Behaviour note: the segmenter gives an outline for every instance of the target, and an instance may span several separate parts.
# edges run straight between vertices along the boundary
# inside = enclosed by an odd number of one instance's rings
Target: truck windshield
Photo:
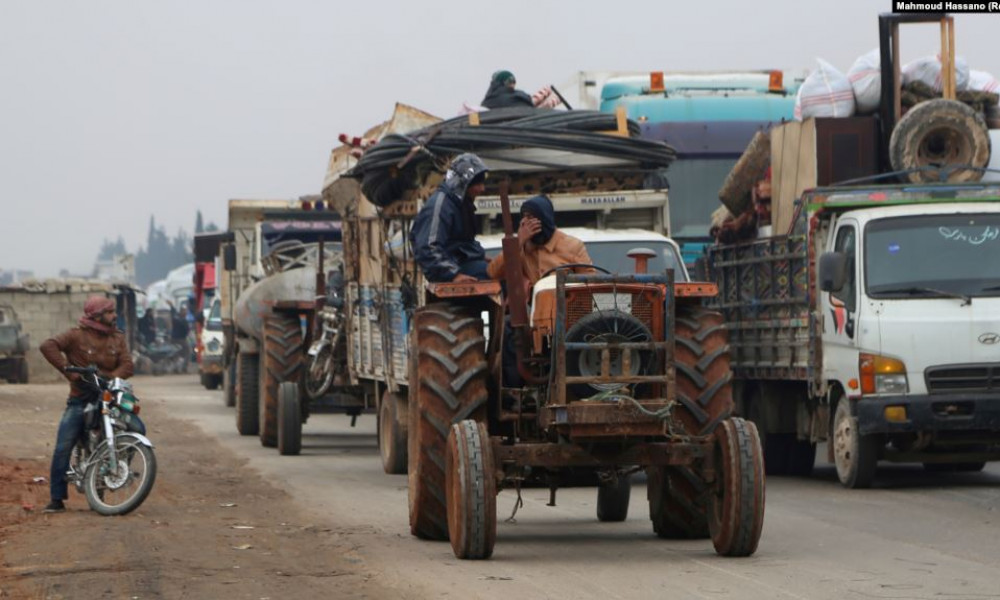
[[[910,298],[944,296],[967,297],[1000,295],[1000,214],[970,214],[923,215],[881,219],[870,222],[866,228],[865,261],[865,282],[868,295],[873,298]]]
[[[0,349],[8,350],[14,347],[17,342],[17,332],[14,327],[4,326],[0,326]]]
[[[708,238],[712,214],[720,205],[718,201],[719,189],[739,157],[692,158],[684,157],[671,165],[667,175],[670,185],[670,214],[671,236],[676,239]]]
[[[675,270],[675,281],[688,281],[687,277],[680,264],[680,260],[673,246],[667,242],[635,240],[637,241],[593,241],[585,243],[587,251],[592,260],[593,264],[602,267],[615,274],[629,274],[635,272],[635,261],[627,256],[628,251],[640,247],[652,250],[658,254],[649,260],[647,267],[649,273],[659,274],[670,268]],[[492,258],[501,252],[501,248],[496,246],[486,247],[487,258]]]

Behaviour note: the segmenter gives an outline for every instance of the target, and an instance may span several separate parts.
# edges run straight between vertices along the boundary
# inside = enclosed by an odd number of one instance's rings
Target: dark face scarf
[[[556,229],[554,208],[550,200],[546,197],[541,195],[530,198],[521,205],[521,215],[530,214],[538,219],[541,225],[541,231],[532,237],[532,243],[539,246],[545,244],[550,240]]]

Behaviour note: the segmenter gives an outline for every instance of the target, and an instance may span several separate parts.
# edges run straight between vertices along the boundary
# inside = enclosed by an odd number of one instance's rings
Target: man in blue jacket
[[[460,155],[453,160],[443,181],[422,207],[414,222],[410,235],[415,257],[427,280],[431,282],[465,282],[488,279],[485,251],[476,239],[475,214],[475,198],[483,193],[488,169],[480,158],[470,152]]]

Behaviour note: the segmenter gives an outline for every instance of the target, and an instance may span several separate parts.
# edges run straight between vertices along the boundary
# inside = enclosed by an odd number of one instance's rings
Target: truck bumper
[[[950,431],[979,431],[1000,432],[1000,394],[956,394],[952,395],[914,395],[862,398],[856,405],[859,432],[863,435],[874,434]],[[903,407],[907,413],[904,421],[891,421],[886,418],[887,407]]]
[[[222,355],[205,355],[203,354],[201,358],[201,365],[200,369],[201,373],[206,374],[221,375],[223,372],[223,359]]]

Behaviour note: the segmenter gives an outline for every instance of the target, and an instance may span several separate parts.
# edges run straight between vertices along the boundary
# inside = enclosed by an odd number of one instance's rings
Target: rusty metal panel
[[[636,443],[626,448],[617,447],[600,447],[588,450],[579,445],[539,443],[525,443],[513,445],[504,444],[501,438],[492,438],[494,460],[500,465],[509,465],[558,468],[563,467],[585,467],[618,466],[689,465],[700,459],[710,458],[712,444],[705,442],[692,443],[679,442]]]

